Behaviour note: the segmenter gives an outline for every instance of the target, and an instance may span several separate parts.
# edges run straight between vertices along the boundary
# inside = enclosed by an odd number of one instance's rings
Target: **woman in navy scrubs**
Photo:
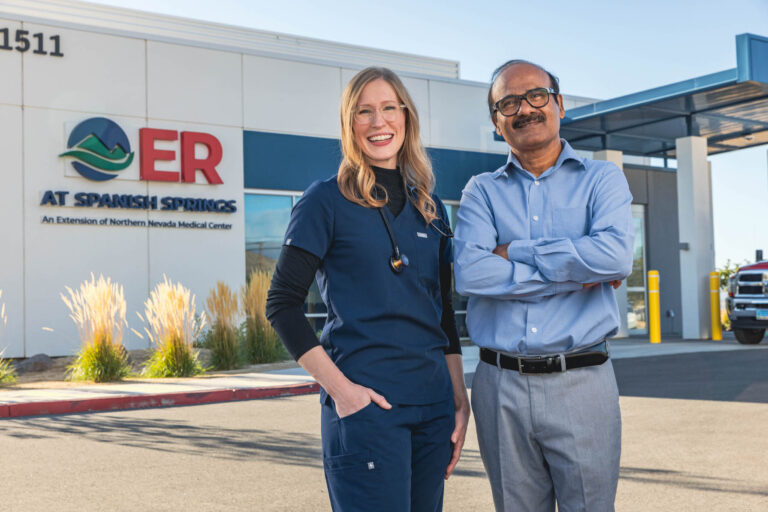
[[[342,162],[335,177],[312,184],[295,205],[268,296],[267,315],[293,357],[321,384],[321,419],[323,462],[332,508],[336,511],[432,512],[442,510],[444,484],[460,458],[470,412],[464,381],[460,347],[454,319],[450,288],[452,248],[445,207],[433,193],[434,179],[430,162],[420,141],[418,116],[412,100],[399,78],[387,68],[367,68],[356,75],[347,86],[341,101]],[[319,342],[301,309],[315,274],[329,315]]]

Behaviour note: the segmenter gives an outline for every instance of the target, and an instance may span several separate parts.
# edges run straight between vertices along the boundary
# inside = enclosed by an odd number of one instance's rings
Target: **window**
[[[455,284],[452,279],[453,304],[455,312],[455,317],[458,333],[461,340],[468,340],[469,336],[466,324],[466,314],[468,298],[460,295],[455,290]],[[459,201],[449,200],[443,200],[448,216],[450,224],[452,230],[455,230]]]
[[[645,205],[632,205],[632,213],[635,233],[632,272],[626,281],[627,291],[627,326],[630,334],[644,334],[648,333],[646,306],[646,271],[645,248]]]
[[[292,207],[301,194],[287,193],[263,193],[245,194],[246,277],[254,270],[260,270],[273,273],[282,247],[283,238],[289,222]],[[313,282],[304,306],[304,310],[314,330],[319,333],[324,326],[326,315],[326,309],[321,297],[316,282]]]
[[[246,275],[250,275],[253,270],[260,270],[273,273],[281,248],[284,234],[289,222],[293,200],[291,196],[252,194],[247,194],[244,201],[245,211],[246,267]]]

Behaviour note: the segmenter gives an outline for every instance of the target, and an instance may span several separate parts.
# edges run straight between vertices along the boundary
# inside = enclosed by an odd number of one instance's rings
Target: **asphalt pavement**
[[[0,419],[0,490],[0,511],[41,512],[203,511],[314,512],[330,510],[321,463],[318,395],[314,394],[262,400],[249,400],[184,407],[157,408],[123,411]],[[768,508],[768,435],[768,404],[742,401],[659,398],[623,395],[620,399],[623,419],[623,448],[616,510],[620,512],[722,512],[765,512]],[[446,484],[445,507],[446,512],[493,511],[491,496],[477,445],[472,421],[457,472]],[[667,355],[643,360],[615,360],[619,382],[642,375],[650,363],[661,369],[648,383],[652,395],[666,383],[680,381],[681,368],[659,364]],[[765,350],[709,352],[706,356],[734,373],[742,373],[740,353],[759,354]],[[753,375],[762,383],[765,376]]]
[[[0,512],[75,511],[287,511],[296,512],[329,510],[320,456],[319,407],[315,383],[295,369],[271,373],[247,373],[213,378],[84,386],[85,390],[2,391],[0,397],[5,407],[53,403],[60,397],[64,403],[80,404],[95,400],[132,400],[136,410],[12,417],[0,420],[0,489]],[[764,435],[768,419],[768,344],[743,347],[730,338],[721,342],[669,340],[654,346],[639,338],[612,342],[612,357],[619,385],[623,422],[623,447],[616,510],[623,512],[668,511],[768,511],[768,436]],[[445,511],[492,511],[491,498],[471,421],[463,456],[455,474],[446,484]],[[464,359],[469,383],[477,363],[477,349],[465,346]],[[187,397],[187,404],[226,400],[193,407],[154,407],[186,402],[160,399],[164,396]],[[281,397],[268,400],[248,400],[259,395]],[[285,396],[292,393],[311,393],[304,396]]]

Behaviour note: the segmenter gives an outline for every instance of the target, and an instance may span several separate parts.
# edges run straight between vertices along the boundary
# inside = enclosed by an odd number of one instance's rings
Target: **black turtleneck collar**
[[[388,199],[387,206],[391,213],[396,216],[401,212],[405,205],[406,198],[402,176],[399,168],[393,169],[388,169],[375,166],[371,166],[375,176],[376,184],[386,190]]]

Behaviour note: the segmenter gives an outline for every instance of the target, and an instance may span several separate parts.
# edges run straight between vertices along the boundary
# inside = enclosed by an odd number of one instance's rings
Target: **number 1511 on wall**
[[[23,53],[32,50],[32,54],[43,55],[49,55],[53,57],[63,57],[64,55],[61,50],[61,44],[60,35],[52,35],[47,38],[53,45],[53,51],[46,51],[46,36],[41,32],[30,35],[29,30],[18,29],[14,31],[15,38],[11,40],[11,31],[8,27],[0,29],[0,50],[4,50],[11,51],[16,50]],[[15,46],[11,44],[15,42]]]

